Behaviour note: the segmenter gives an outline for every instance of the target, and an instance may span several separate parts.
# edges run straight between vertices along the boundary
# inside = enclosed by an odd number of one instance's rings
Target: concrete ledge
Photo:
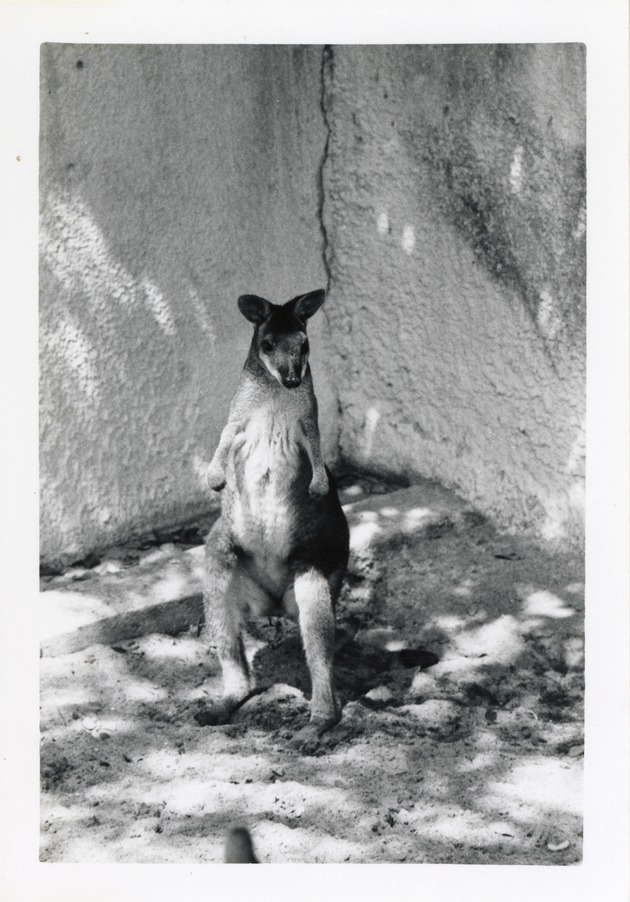
[[[76,652],[95,644],[110,644],[154,632],[175,634],[197,626],[202,620],[202,590],[204,545],[184,551],[171,544],[149,553],[137,565],[116,573],[90,574],[88,579],[57,581],[40,594],[40,639],[42,656],[54,656]],[[349,572],[376,577],[379,550],[410,536],[426,535],[430,537],[452,529],[464,514],[467,505],[457,496],[431,484],[422,484],[384,495],[372,495],[344,505],[351,532],[351,553]]]

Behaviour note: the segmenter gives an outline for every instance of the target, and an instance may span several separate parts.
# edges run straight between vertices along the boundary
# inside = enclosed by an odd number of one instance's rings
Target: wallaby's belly
[[[271,417],[262,413],[257,416],[253,416],[234,442],[227,488],[227,509],[232,534],[237,542],[258,560],[261,567],[273,570],[290,555],[299,522],[299,507],[310,478],[310,465],[300,445],[301,430],[298,424],[287,424],[281,416]]]

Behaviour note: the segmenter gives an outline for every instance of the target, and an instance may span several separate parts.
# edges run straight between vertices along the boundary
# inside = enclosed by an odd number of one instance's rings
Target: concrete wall
[[[360,466],[434,478],[453,488],[504,525],[561,541],[580,542],[583,534],[585,365],[585,56],[583,45],[534,45],[528,46],[334,47],[326,58],[324,107],[329,131],[328,154],[324,170],[327,259],[333,282],[328,311],[342,415],[341,454]]]
[[[166,524],[208,508],[212,496],[199,478],[217,443],[252,333],[236,308],[237,295],[250,291],[278,301],[326,284],[319,217],[319,170],[326,134],[320,110],[321,52],[319,48],[43,45],[41,60],[41,278],[40,282],[41,386],[41,554],[45,560],[76,556],[135,531]],[[319,397],[325,450],[329,459],[337,452],[336,404],[319,347],[324,318],[320,313],[310,326],[314,376]]]
[[[585,268],[584,48],[577,45],[418,47],[87,46],[44,45],[42,52],[41,479],[41,549],[44,559],[76,556],[138,530],[166,524],[207,508],[212,500],[199,478],[218,440],[251,331],[236,309],[236,296],[249,290],[279,301],[330,281],[329,301],[310,327],[325,453],[361,467],[441,480],[505,525],[562,541],[580,541],[583,533]]]

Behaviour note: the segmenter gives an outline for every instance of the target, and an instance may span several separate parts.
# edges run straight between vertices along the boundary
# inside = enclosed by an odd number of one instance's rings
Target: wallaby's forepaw
[[[209,486],[215,491],[221,491],[224,487],[226,483],[225,476],[223,470],[218,466],[211,464],[207,472],[206,478]]]
[[[328,477],[324,468],[322,470],[314,473],[309,488],[309,493],[313,496],[324,496],[328,494],[329,488]]]

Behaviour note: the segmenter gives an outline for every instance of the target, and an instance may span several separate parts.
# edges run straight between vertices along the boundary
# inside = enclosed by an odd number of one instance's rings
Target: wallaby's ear
[[[289,308],[300,320],[306,320],[314,315],[324,302],[326,293],[324,289],[319,289],[296,297],[283,306]]]
[[[260,297],[247,294],[249,295],[243,295],[238,298],[238,306],[240,311],[247,320],[253,323],[258,324],[265,320],[271,312],[272,304],[268,301]]]

